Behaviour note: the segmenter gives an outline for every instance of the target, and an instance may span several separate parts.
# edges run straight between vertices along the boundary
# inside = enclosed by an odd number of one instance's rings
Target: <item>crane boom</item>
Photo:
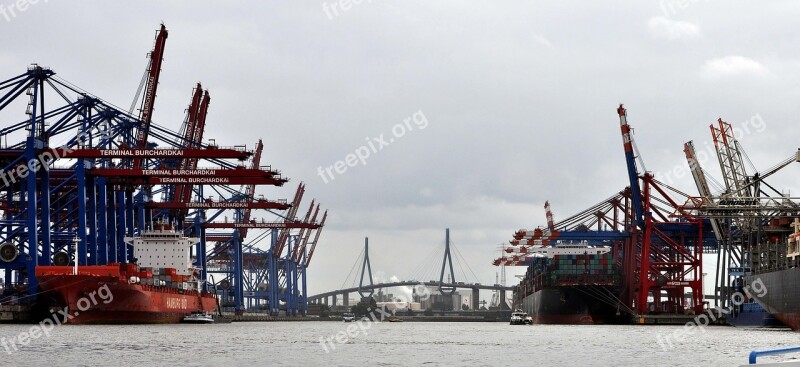
[[[550,201],[546,201],[544,206],[546,213],[547,224],[548,228],[551,232],[555,230],[554,219],[549,202]]]
[[[251,169],[258,169],[263,149],[263,143],[260,138],[256,145],[256,149],[251,162]],[[255,191],[255,185],[251,184],[246,187],[245,194],[245,202],[249,203],[253,202]],[[252,211],[250,207],[246,207],[243,212],[243,222],[250,222],[251,213]],[[247,227],[240,230],[241,239],[246,237],[248,231]]]
[[[323,215],[323,217],[316,231],[313,243],[311,248],[307,256],[305,267],[308,267],[312,258],[320,236],[321,232],[324,227],[328,213],[326,209]]]
[[[184,140],[180,145],[187,148],[191,148],[195,146],[193,139],[196,131],[198,115],[200,105],[202,96],[202,85],[198,82],[192,93],[192,100],[187,112],[187,118],[184,127]],[[186,158],[182,162],[181,168],[186,169],[189,165],[190,159]]]
[[[717,128],[712,124],[710,127],[714,143],[727,192],[726,191],[725,196],[738,197],[748,197],[753,196],[749,184],[749,178],[747,175],[743,161],[741,147],[735,136],[732,125],[724,121],[720,118],[718,122],[719,127]]]
[[[137,131],[136,140],[136,148],[144,148],[146,147],[154,106],[155,99],[160,75],[166,41],[168,34],[164,24],[162,24],[158,32],[153,50],[150,54],[150,62],[148,67],[147,80],[142,106],[140,113],[140,119],[142,124]],[[139,168],[142,159],[134,159],[134,168]]]
[[[300,229],[298,236],[300,242],[295,246],[294,246],[291,258],[296,261],[299,250],[303,245],[303,239],[308,236],[305,234],[306,229]],[[317,207],[317,212],[314,212],[313,219],[311,215],[314,209],[315,201],[316,200],[312,200],[311,205],[310,205],[306,215],[304,218],[303,222],[308,222],[315,223],[317,214],[319,210],[319,207]],[[308,232],[310,235],[310,230]]]
[[[198,83],[193,92],[193,97],[187,112],[187,117],[183,127],[184,131],[184,141],[180,143],[182,147],[188,149],[195,148],[195,144],[193,143],[192,139],[196,132],[199,106],[200,106],[202,95],[202,85]],[[188,203],[191,198],[192,184],[174,184],[174,192],[171,201],[177,203]],[[192,161],[196,162],[198,158],[189,158],[188,157],[180,160],[177,168],[184,169],[189,169]],[[177,210],[178,217],[183,218],[187,212],[182,210]]]
[[[286,221],[293,221],[294,219],[305,190],[305,185],[301,182],[298,188],[291,207],[288,212],[286,217]],[[283,250],[290,234],[290,228],[284,228],[280,233],[278,238],[273,256],[280,257]]]
[[[700,195],[708,200],[712,200],[712,194],[710,190],[706,179],[699,162],[696,158],[697,156],[692,140],[684,144],[684,152],[691,172]],[[721,226],[718,218],[710,218],[711,225],[717,241],[722,241],[724,237],[721,231]]]
[[[630,126],[627,122],[627,114],[623,104],[620,104],[617,110],[620,120],[621,133],[623,139],[624,151],[626,159],[632,199],[634,210],[634,222],[642,228],[644,225],[644,213],[638,171],[635,159],[633,145],[633,139],[631,135],[632,130]]]
[[[763,172],[758,172],[753,176],[751,181],[747,185],[746,187],[753,186],[753,192],[754,196],[759,196],[758,186],[763,180],[779,171],[784,168],[795,162],[800,162],[800,150],[799,150],[790,156],[772,167]]]
[[[208,111],[210,104],[211,98],[208,90],[205,90],[201,104],[198,113],[193,137],[191,139],[195,147],[200,148],[202,144]],[[190,169],[196,169],[198,160],[193,160],[189,166]]]

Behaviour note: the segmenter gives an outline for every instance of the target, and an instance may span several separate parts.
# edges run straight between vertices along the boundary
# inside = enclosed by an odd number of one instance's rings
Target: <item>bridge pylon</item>
[[[444,284],[456,284],[454,273],[452,259],[450,251],[450,236],[449,227],[446,230],[446,238],[444,255],[440,274],[439,285],[438,289],[442,295],[453,295],[456,290],[455,286],[444,286]],[[449,263],[449,279],[445,283],[445,270]]]
[[[374,288],[371,287],[374,285],[369,256],[368,245],[368,237],[365,237],[364,258],[362,264],[361,274],[360,279],[358,290],[359,295],[363,298],[370,298],[374,293]],[[364,280],[366,274],[368,277],[369,282],[365,287]]]

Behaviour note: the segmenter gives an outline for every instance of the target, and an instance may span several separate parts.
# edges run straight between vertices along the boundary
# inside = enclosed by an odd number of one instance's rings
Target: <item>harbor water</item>
[[[512,326],[506,323],[384,322],[343,323],[345,322],[260,322],[207,325],[56,326],[46,334],[31,332],[31,325],[0,325],[1,366],[242,366],[247,365],[328,366],[598,366],[735,366],[747,364],[748,353],[754,349],[800,344],[800,335],[787,329],[739,329],[731,327],[711,326],[688,333],[682,326],[578,326],[556,325]],[[785,361],[798,357],[780,357],[763,357],[764,361]],[[19,344],[22,333],[28,335],[25,345]],[[15,341],[16,351],[11,345]]]

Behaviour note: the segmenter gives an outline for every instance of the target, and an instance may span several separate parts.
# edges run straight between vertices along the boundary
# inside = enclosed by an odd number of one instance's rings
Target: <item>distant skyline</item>
[[[170,30],[154,117],[156,123],[178,131],[193,87],[199,80],[212,97],[205,136],[222,145],[247,144],[251,149],[260,137],[265,143],[263,161],[293,180],[281,188],[263,188],[259,193],[270,199],[291,198],[299,182],[306,182],[306,205],[315,197],[330,214],[309,272],[309,294],[340,288],[369,236],[372,267],[379,278],[438,277],[446,227],[451,229],[451,240],[470,267],[456,268],[457,281],[494,283],[498,268],[489,265],[517,229],[545,226],[544,202],[549,199],[557,222],[620,191],[628,184],[616,109],[624,102],[645,167],[661,180],[691,194],[697,194],[681,148],[690,139],[708,158],[700,161],[709,175],[721,181],[708,127],[719,118],[732,123],[753,167],[765,170],[798,150],[795,131],[800,95],[800,53],[795,25],[800,9],[796,2],[725,2],[703,1],[618,2],[334,1],[271,2],[151,1],[136,2],[0,0],[0,25],[6,36],[0,54],[1,79],[19,75],[33,62],[53,69],[60,77],[118,106],[129,106],[140,81],[157,27],[163,21]],[[800,195],[794,175],[800,167],[790,166],[769,181],[787,194]],[[509,269],[508,284],[513,284],[523,268]]]

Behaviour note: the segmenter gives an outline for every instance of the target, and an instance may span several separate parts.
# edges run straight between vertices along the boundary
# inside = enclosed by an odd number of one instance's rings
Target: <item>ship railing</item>
[[[749,364],[752,365],[756,364],[757,357],[761,356],[776,355],[784,354],[789,353],[800,352],[800,346],[794,346],[790,347],[785,347],[768,349],[756,350],[751,351],[749,357]]]

